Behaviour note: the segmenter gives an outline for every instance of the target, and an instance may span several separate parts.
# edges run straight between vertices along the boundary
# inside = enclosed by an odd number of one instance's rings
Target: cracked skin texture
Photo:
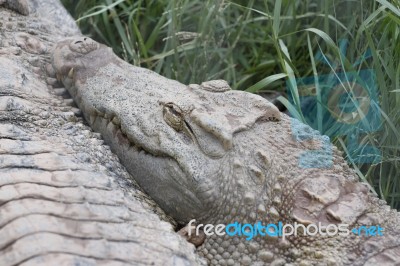
[[[55,82],[51,68],[46,67],[50,60],[50,50],[58,40],[81,33],[72,19],[58,0],[0,0],[0,266],[25,265],[116,265],[120,266],[135,265],[203,265],[193,246],[177,235],[167,216],[149,197],[142,192],[98,133],[93,132],[83,121],[79,111],[67,97],[65,89]],[[30,14],[22,16],[24,4],[29,4]],[[54,85],[57,89],[50,88],[45,81]]]
[[[333,159],[325,168],[303,168],[299,166],[300,157],[305,151],[318,150],[326,138],[321,137],[317,132],[279,112],[275,106],[259,96],[239,91],[232,91],[225,81],[211,81],[187,86],[159,75],[149,70],[130,65],[114,55],[111,49],[86,37],[64,39],[54,48],[52,64],[59,79],[64,83],[93,129],[100,132],[128,170],[148,194],[169,214],[183,224],[194,218],[198,223],[227,224],[232,222],[251,223],[261,220],[264,224],[277,222],[310,224],[347,223],[351,228],[361,225],[379,225],[385,229],[385,235],[380,237],[351,236],[300,236],[283,238],[259,236],[248,242],[244,237],[210,236],[196,249],[212,265],[392,265],[400,263],[399,214],[373,195],[348,166],[335,146],[330,155],[316,153],[308,160],[315,165]]]

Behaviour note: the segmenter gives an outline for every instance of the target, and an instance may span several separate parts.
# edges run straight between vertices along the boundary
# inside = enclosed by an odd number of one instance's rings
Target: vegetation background
[[[77,20],[83,33],[113,48],[115,53],[130,63],[151,69],[167,77],[189,84],[214,79],[226,79],[234,89],[256,93],[279,92],[279,100],[293,116],[310,125],[305,113],[304,80],[312,80],[305,88],[314,92],[317,102],[313,126],[329,136],[344,154],[361,179],[370,183],[373,190],[393,207],[400,210],[400,0],[252,0],[246,1],[232,0],[62,0],[65,6]],[[342,73],[353,73],[352,79],[362,81],[366,77],[360,74],[366,70],[373,75],[378,95],[379,129],[360,133],[358,139],[358,152],[372,146],[381,152],[379,160],[358,160],[352,146],[355,140],[348,134],[334,135],[324,115],[331,108],[321,100],[327,88],[321,85],[325,76],[341,80],[338,84],[348,91]],[[354,96],[353,101],[361,100]]]

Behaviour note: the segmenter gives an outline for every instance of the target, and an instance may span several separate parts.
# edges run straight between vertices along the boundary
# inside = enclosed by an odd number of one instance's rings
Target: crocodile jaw
[[[206,88],[199,86],[186,86],[176,81],[168,79],[148,70],[132,66],[116,57],[108,47],[99,44],[85,37],[80,37],[60,42],[55,49],[53,57],[53,67],[94,130],[100,132],[138,182],[167,212],[180,221],[186,222],[193,218],[212,216],[210,209],[220,209],[222,191],[229,179],[231,164],[230,158],[234,153],[234,136],[243,131],[251,130],[257,121],[266,121],[272,118],[279,120],[280,114],[276,107],[260,97],[252,94],[227,89],[211,91],[220,83],[214,82],[203,84]],[[190,127],[190,136],[181,131],[171,128],[163,118],[163,106],[171,101],[185,111],[184,120]]]

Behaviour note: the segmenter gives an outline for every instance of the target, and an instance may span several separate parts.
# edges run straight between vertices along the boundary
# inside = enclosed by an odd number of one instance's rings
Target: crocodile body
[[[94,132],[85,124],[80,112],[62,87],[58,85],[56,79],[51,77],[54,73],[47,66],[50,61],[50,51],[57,41],[68,36],[80,34],[74,21],[59,2],[55,0],[0,0],[0,266],[23,265],[200,265],[204,262],[194,252],[194,247],[176,233],[170,219],[138,186],[101,138],[100,134]],[[52,84],[56,89],[46,84]]]
[[[399,214],[369,192],[367,185],[359,182],[355,173],[349,168],[338,150],[333,146],[330,153],[311,153],[306,162],[311,168],[300,164],[302,154],[307,151],[318,151],[323,145],[330,144],[329,140],[307,126],[279,112],[275,106],[259,96],[230,89],[226,82],[221,80],[204,82],[200,85],[192,84],[187,86],[159,75],[149,70],[130,65],[114,55],[111,49],[86,37],[76,37],[60,41],[54,50],[52,64],[58,78],[65,85],[93,129],[101,134],[142,188],[170,215],[183,225],[193,219],[203,224],[255,223],[259,221],[269,223],[332,224],[347,224],[353,227],[378,224],[385,229],[385,235],[380,237],[350,236],[327,236],[257,237],[247,242],[244,237],[209,235],[197,250],[212,265],[378,265],[393,265],[400,262]]]

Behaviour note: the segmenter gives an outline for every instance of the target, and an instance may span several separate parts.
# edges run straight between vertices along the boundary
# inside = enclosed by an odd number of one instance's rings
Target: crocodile
[[[73,19],[57,0],[0,0],[0,266],[25,265],[204,265],[204,260],[195,253],[195,248],[175,232],[175,223],[138,186],[98,133],[93,132],[83,119],[80,110],[75,106],[64,88],[52,76],[51,69],[45,66],[50,62],[51,49],[57,41],[70,36],[81,34]]]
[[[93,130],[102,134],[105,141],[142,188],[160,205],[163,210],[183,226],[194,221],[199,225],[255,224],[259,222],[270,224],[335,225],[346,224],[351,228],[379,225],[386,232],[381,236],[323,234],[308,236],[302,234],[279,238],[272,229],[271,234],[259,235],[250,240],[240,235],[228,235],[206,234],[204,241],[196,239],[197,251],[211,265],[393,265],[400,263],[400,214],[372,193],[366,183],[360,182],[355,172],[350,168],[337,148],[330,143],[329,138],[283,113],[265,99],[257,95],[231,89],[225,80],[214,80],[188,85],[164,77],[150,70],[132,65],[117,57],[109,47],[84,36],[77,36],[59,41],[53,51],[52,64],[56,78],[64,84]],[[191,225],[184,233],[193,232]]]

